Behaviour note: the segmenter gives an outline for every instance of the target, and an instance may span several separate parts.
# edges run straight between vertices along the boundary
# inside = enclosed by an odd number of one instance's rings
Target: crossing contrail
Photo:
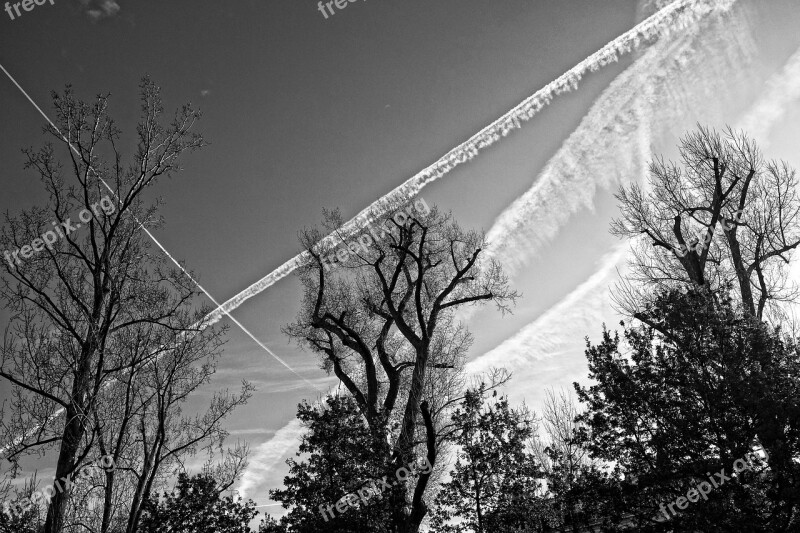
[[[332,234],[323,239],[321,246],[337,244],[341,239],[354,235],[374,220],[389,213],[395,201],[412,199],[427,185],[443,177],[459,165],[471,160],[481,151],[494,144],[532,118],[558,95],[577,89],[579,82],[583,76],[616,61],[622,56],[675,31],[684,29],[711,13],[717,11],[728,11],[737,0],[677,0],[640,23],[611,42],[541,89],[461,144],[366,208],[347,223],[336,235]],[[307,251],[297,255],[280,266],[224,303],[208,315],[207,324],[214,324],[247,300],[259,294],[310,260],[310,255]]]
[[[199,290],[207,296],[216,307],[215,312],[220,311],[222,316],[226,316],[260,347],[272,357],[301,380],[315,388],[312,383],[297,372],[285,361],[271,350],[243,325],[228,312],[191,274],[162,244],[134,215],[134,220],[139,227],[157,246],[183,273]],[[74,153],[81,159],[82,155],[72,143],[64,135],[48,116],[8,71],[0,63],[0,69],[44,118]],[[95,174],[104,187],[119,201],[117,193],[90,165],[88,168]],[[5,453],[5,449],[0,450],[0,454]],[[211,323],[218,322],[218,318]]]
[[[144,225],[137,217],[133,216],[134,220],[139,227],[157,246],[187,277],[199,290],[207,296],[216,307],[216,311],[222,310],[222,316],[226,316],[260,347],[298,378],[318,391],[322,392],[319,388],[306,378],[301,375],[284,360],[271,350],[240,322],[231,315],[219,303],[162,244]],[[2,64],[0,64],[0,69],[49,124],[74,153],[81,159],[82,155],[72,143],[66,138],[62,132]],[[60,408],[49,416],[46,422],[35,426],[14,439],[11,444],[0,448],[0,455],[4,455],[11,447],[16,445],[33,435],[45,425],[65,412],[65,408]],[[89,165],[88,169],[92,171],[107,190],[119,201],[119,197],[116,191],[97,173],[93,167]],[[198,324],[204,323],[201,321],[191,329],[197,329]],[[108,386],[115,381],[110,381],[105,385]],[[199,328],[204,329],[211,323]],[[218,317],[214,322],[219,321]]]

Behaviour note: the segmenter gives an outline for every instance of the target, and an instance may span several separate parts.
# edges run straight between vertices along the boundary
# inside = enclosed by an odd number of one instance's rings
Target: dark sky
[[[84,99],[101,92],[113,93],[111,112],[124,132],[135,132],[138,80],[147,73],[162,87],[168,110],[190,99],[205,111],[200,128],[212,145],[185,159],[185,172],[155,189],[167,202],[163,211],[167,224],[156,235],[169,250],[197,273],[202,284],[222,302],[298,252],[297,231],[319,222],[323,207],[340,207],[348,218],[637,22],[636,2],[627,0],[366,0],[352,3],[326,20],[311,0],[243,0],[222,3],[204,0],[138,1],[52,0],[13,20],[0,10],[0,62],[48,114],[50,93],[70,82]],[[452,210],[463,226],[488,229],[496,215],[530,186],[532,179],[578,124],[595,98],[631,61],[627,58],[584,79],[580,91],[562,96],[521,131],[423,192],[428,203]],[[292,418],[297,401],[317,393],[294,383],[294,377],[234,328],[219,375],[225,385],[247,376],[259,385],[259,394],[232,421],[233,430],[258,443]],[[594,259],[614,241],[598,224],[591,238],[573,228],[564,235],[582,245],[552,252],[559,261],[539,263],[536,278],[521,282],[527,294],[518,316],[477,331],[477,351],[489,349],[549,307],[594,271]],[[43,119],[6,78],[0,75],[0,210],[14,213],[44,198],[35,176],[23,170],[22,147],[41,145]],[[295,315],[299,294],[296,281],[289,278],[240,308],[235,313],[256,335],[310,379],[324,378],[313,357],[289,345],[279,329]],[[798,42],[781,38],[793,29],[791,0],[779,0],[764,24],[763,40],[773,53],[762,63],[765,74],[779,67]]]
[[[297,231],[320,220],[322,207],[341,207],[346,216],[355,213],[635,23],[635,10],[629,1],[596,2],[585,0],[555,2],[511,0],[492,2],[470,0],[357,2],[326,20],[311,1],[289,0],[222,2],[193,1],[149,2],[91,3],[54,0],[12,21],[0,12],[0,61],[39,105],[49,114],[49,94],[70,82],[84,99],[101,92],[113,93],[112,112],[123,131],[132,132],[139,108],[137,97],[139,79],[146,73],[162,86],[168,109],[190,99],[205,111],[200,127],[212,145],[185,159],[185,173],[155,189],[165,200],[166,227],[157,234],[167,248],[197,273],[202,284],[221,302],[298,252]],[[612,78],[617,66],[587,78],[580,94],[569,95],[539,116],[531,128],[485,155],[480,164],[452,174],[457,187],[444,193],[439,185],[426,189],[425,198],[455,212],[464,226],[487,227],[496,214],[530,184],[531,176],[576,124],[593,96]],[[43,120],[10,82],[0,78],[0,152],[3,186],[1,209],[14,212],[42,200],[41,187],[33,174],[23,171],[22,147],[40,145]],[[315,378],[314,363],[287,344],[278,327],[292,318],[298,296],[291,279],[236,312],[260,337],[306,365]],[[292,377],[256,348],[258,361],[278,377]],[[228,356],[234,358],[235,346],[252,348],[250,341],[233,331]],[[543,289],[542,307],[557,298],[557,287]],[[502,176],[493,161],[502,162]]]
[[[533,2],[529,0],[357,2],[326,20],[309,0],[238,1],[233,3],[186,1],[121,3],[117,14],[94,22],[71,0],[54,0],[13,21],[0,17],[3,64],[42,108],[48,109],[49,92],[71,82],[81,96],[112,92],[113,111],[120,125],[130,132],[138,109],[137,84],[146,72],[162,87],[169,105],[191,99],[206,112],[201,127],[213,145],[187,160],[185,175],[158,188],[168,201],[165,241],[200,274],[213,292],[227,296],[290,256],[297,248],[295,231],[318,220],[322,206],[341,206],[347,215],[357,211],[633,24],[635,13],[627,1],[604,2],[602,10],[593,1]],[[2,208],[27,205],[35,199],[36,185],[22,170],[20,147],[39,144],[42,120],[8,81],[0,84],[0,123],[7,125],[0,133],[4,194]],[[538,121],[547,135],[532,148],[532,157],[549,154],[580,115],[579,108],[567,115],[563,109]],[[481,190],[470,190],[471,211],[483,211]],[[503,192],[510,201],[523,186],[504,179]],[[496,191],[489,178],[475,186]],[[590,90],[580,96],[590,102]]]

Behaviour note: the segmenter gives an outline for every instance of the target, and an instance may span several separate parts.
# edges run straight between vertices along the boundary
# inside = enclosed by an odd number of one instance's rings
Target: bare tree
[[[557,452],[560,459],[563,463],[561,470],[566,476],[576,477],[581,467],[592,463],[587,450],[582,446],[575,439],[579,426],[575,420],[580,412],[574,395],[569,389],[563,389],[558,392],[551,388],[545,391],[546,395],[540,420],[545,435],[535,432],[530,442],[532,451],[547,474],[552,475],[554,471],[551,456],[547,452],[548,447]],[[571,480],[564,480],[568,485]]]
[[[644,188],[634,185],[617,193],[623,215],[612,224],[612,234],[640,240],[634,251],[633,278],[635,283],[665,288],[674,288],[688,283],[710,292],[735,287],[745,312],[760,319],[766,311],[778,312],[777,302],[793,298],[794,293],[786,282],[786,267],[793,252],[800,242],[800,202],[795,171],[782,161],[765,161],[755,143],[744,133],[727,128],[723,134],[701,126],[697,131],[683,138],[680,145],[681,164],[657,159],[650,164],[649,179]],[[643,297],[634,285],[627,285],[618,295],[618,303],[624,312],[648,322],[647,313],[637,302]]]
[[[172,333],[172,342],[165,344],[167,351],[186,349],[189,316],[197,295],[191,282],[179,269],[169,267],[161,254],[153,254],[141,228],[158,226],[157,204],[147,204],[143,198],[145,189],[180,170],[180,155],[205,145],[201,136],[191,132],[200,113],[187,105],[175,113],[169,125],[161,124],[164,112],[159,89],[147,78],[141,83],[142,115],[138,130],[138,146],[131,165],[125,165],[118,149],[121,134],[108,114],[109,96],[100,94],[91,105],[77,100],[69,86],[63,95],[54,94],[55,121],[60,131],[48,126],[46,130],[69,157],[62,166],[51,143],[38,151],[26,150],[27,166],[38,174],[49,196],[45,207],[29,209],[16,217],[7,216],[0,242],[7,251],[2,280],[0,296],[12,315],[0,356],[0,375],[13,386],[12,413],[3,423],[5,448],[14,462],[22,455],[57,448],[56,480],[69,478],[97,452],[103,425],[99,418],[106,388],[118,380],[137,379],[162,353],[141,351],[132,358],[127,343],[151,329]],[[44,528],[47,533],[61,532],[70,491],[55,485]],[[194,346],[216,335],[209,329],[194,336]]]
[[[322,357],[323,368],[334,373],[353,396],[375,436],[394,443],[395,454],[391,461],[397,467],[413,463],[422,453],[434,467],[439,450],[437,438],[447,405],[452,405],[462,384],[457,375],[471,340],[467,331],[453,320],[457,308],[492,301],[504,313],[519,295],[510,289],[499,265],[493,261],[479,266],[479,259],[486,245],[482,234],[464,231],[447,216],[419,200],[414,204],[416,212],[406,205],[396,205],[397,213],[379,227],[377,223],[337,248],[338,268],[333,271],[332,250],[324,248],[320,231],[307,230],[301,239],[313,260],[300,272],[305,295],[297,321],[285,328],[285,332]],[[428,510],[424,495],[432,476],[423,473],[413,486],[407,485],[407,504],[395,517],[397,531],[417,531]],[[327,215],[326,226],[330,231],[341,227],[341,219],[336,211]]]
[[[220,346],[220,332],[200,334],[207,327],[199,315],[207,310],[196,313],[182,313],[171,330],[145,323],[127,334],[120,350],[126,353],[130,367],[135,369],[101,392],[101,400],[94,414],[98,448],[102,454],[113,458],[115,463],[126,466],[105,472],[102,521],[99,531],[124,530],[130,533],[136,532],[142,513],[142,506],[152,492],[163,487],[166,477],[185,470],[183,463],[185,457],[195,455],[201,449],[212,455],[217,447],[221,449],[227,434],[221,424],[234,409],[248,400],[254,387],[244,381],[240,394],[232,394],[225,390],[215,392],[205,412],[191,416],[182,413],[182,408],[189,396],[208,383],[215,372]],[[238,464],[228,472],[208,465],[216,473],[221,485],[227,488],[240,473],[247,455],[247,447],[239,446],[225,458],[224,465]]]

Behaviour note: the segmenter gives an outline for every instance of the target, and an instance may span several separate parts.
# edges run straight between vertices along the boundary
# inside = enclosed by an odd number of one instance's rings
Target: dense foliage
[[[432,518],[433,530],[444,533],[454,533],[468,530],[478,533],[515,530],[528,531],[529,526],[541,520],[542,511],[538,501],[540,472],[534,458],[525,448],[533,430],[531,418],[523,411],[510,408],[507,398],[502,397],[487,406],[483,388],[467,392],[461,406],[452,417],[458,432],[456,461],[449,481],[443,485],[436,499],[436,510]]]
[[[725,293],[714,295],[705,290],[664,292],[647,312],[650,321],[659,325],[659,332],[648,326],[627,326],[622,338],[605,330],[602,342],[586,350],[593,386],[575,388],[588,409],[579,419],[587,425],[583,436],[592,455],[614,466],[615,487],[640,530],[719,531],[788,531],[797,526],[795,517],[800,503],[798,464],[800,427],[800,361],[796,345],[786,342],[780,333],[741,311]],[[663,514],[660,505],[672,502],[723,469],[730,475],[736,461],[757,449],[768,464],[740,472],[715,489],[707,497],[672,516]]]
[[[141,533],[229,533],[250,533],[249,523],[257,514],[254,503],[250,501],[244,502],[236,500],[230,496],[221,496],[218,483],[213,477],[201,474],[190,477],[185,474],[180,474],[174,491],[163,494],[161,502],[151,498],[146,502],[144,515],[139,529]]]
[[[279,521],[280,528],[273,524],[274,531],[288,531],[294,533],[309,533],[323,531],[334,533],[363,532],[368,533],[389,532],[392,510],[405,505],[399,485],[371,497],[357,508],[347,505],[344,512],[339,512],[336,507],[343,496],[353,493],[388,474],[392,467],[384,461],[391,454],[386,441],[377,438],[366,423],[355,401],[350,396],[329,396],[321,407],[303,403],[298,406],[298,417],[309,430],[303,435],[297,456],[306,460],[289,459],[290,473],[284,480],[284,488],[270,491],[270,497],[291,511]]]

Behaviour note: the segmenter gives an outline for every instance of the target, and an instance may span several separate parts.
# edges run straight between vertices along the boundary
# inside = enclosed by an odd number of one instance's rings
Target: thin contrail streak
[[[715,10],[728,10],[737,0],[677,0],[615,39],[468,139],[451,150],[434,163],[418,173],[363,210],[346,224],[337,234],[328,235],[319,245],[324,246],[332,245],[341,238],[351,236],[375,219],[389,212],[394,201],[412,198],[428,184],[441,178],[458,166],[474,158],[481,151],[494,144],[532,118],[558,95],[576,89],[581,78],[586,74],[618,60],[621,55],[628,53],[657,38],[668,34],[675,29],[682,29]],[[307,251],[297,255],[227,301],[207,316],[209,325],[214,323],[249,299],[259,294],[310,260],[310,255]]]
[[[242,324],[230,314],[228,310],[223,309],[219,303],[168,251],[160,242],[133,214],[134,220],[145,233],[158,247],[187,277],[199,290],[205,294],[218,310],[222,309],[222,314],[228,318],[235,324],[261,348],[296,376],[317,391],[322,392],[316,385],[301,375],[280,357],[272,351]],[[75,146],[71,143],[43,110],[38,105],[1,63],[0,69],[58,134],[76,155],[81,159],[82,156]],[[114,197],[119,200],[118,194],[91,166],[89,168]],[[64,409],[60,408],[49,417],[48,422],[63,413]],[[25,433],[23,439],[38,431],[41,426],[37,426]],[[4,454],[9,447],[0,449],[0,454]],[[208,324],[200,329],[205,329]],[[19,437],[15,443],[20,441]],[[219,321],[218,317],[214,322]]]
[[[158,247],[187,277],[199,290],[205,294],[218,309],[247,335],[271,356],[291,372],[313,388],[321,392],[312,382],[302,376],[281,358],[272,351],[257,338],[242,324],[225,310],[219,303],[168,251],[159,241],[136,217],[132,215],[137,224]],[[61,137],[78,157],[82,157],[77,149],[63,134],[60,130],[5,68],[1,63],[0,68],[12,82]],[[114,197],[120,200],[115,190],[95,171],[89,167]]]

